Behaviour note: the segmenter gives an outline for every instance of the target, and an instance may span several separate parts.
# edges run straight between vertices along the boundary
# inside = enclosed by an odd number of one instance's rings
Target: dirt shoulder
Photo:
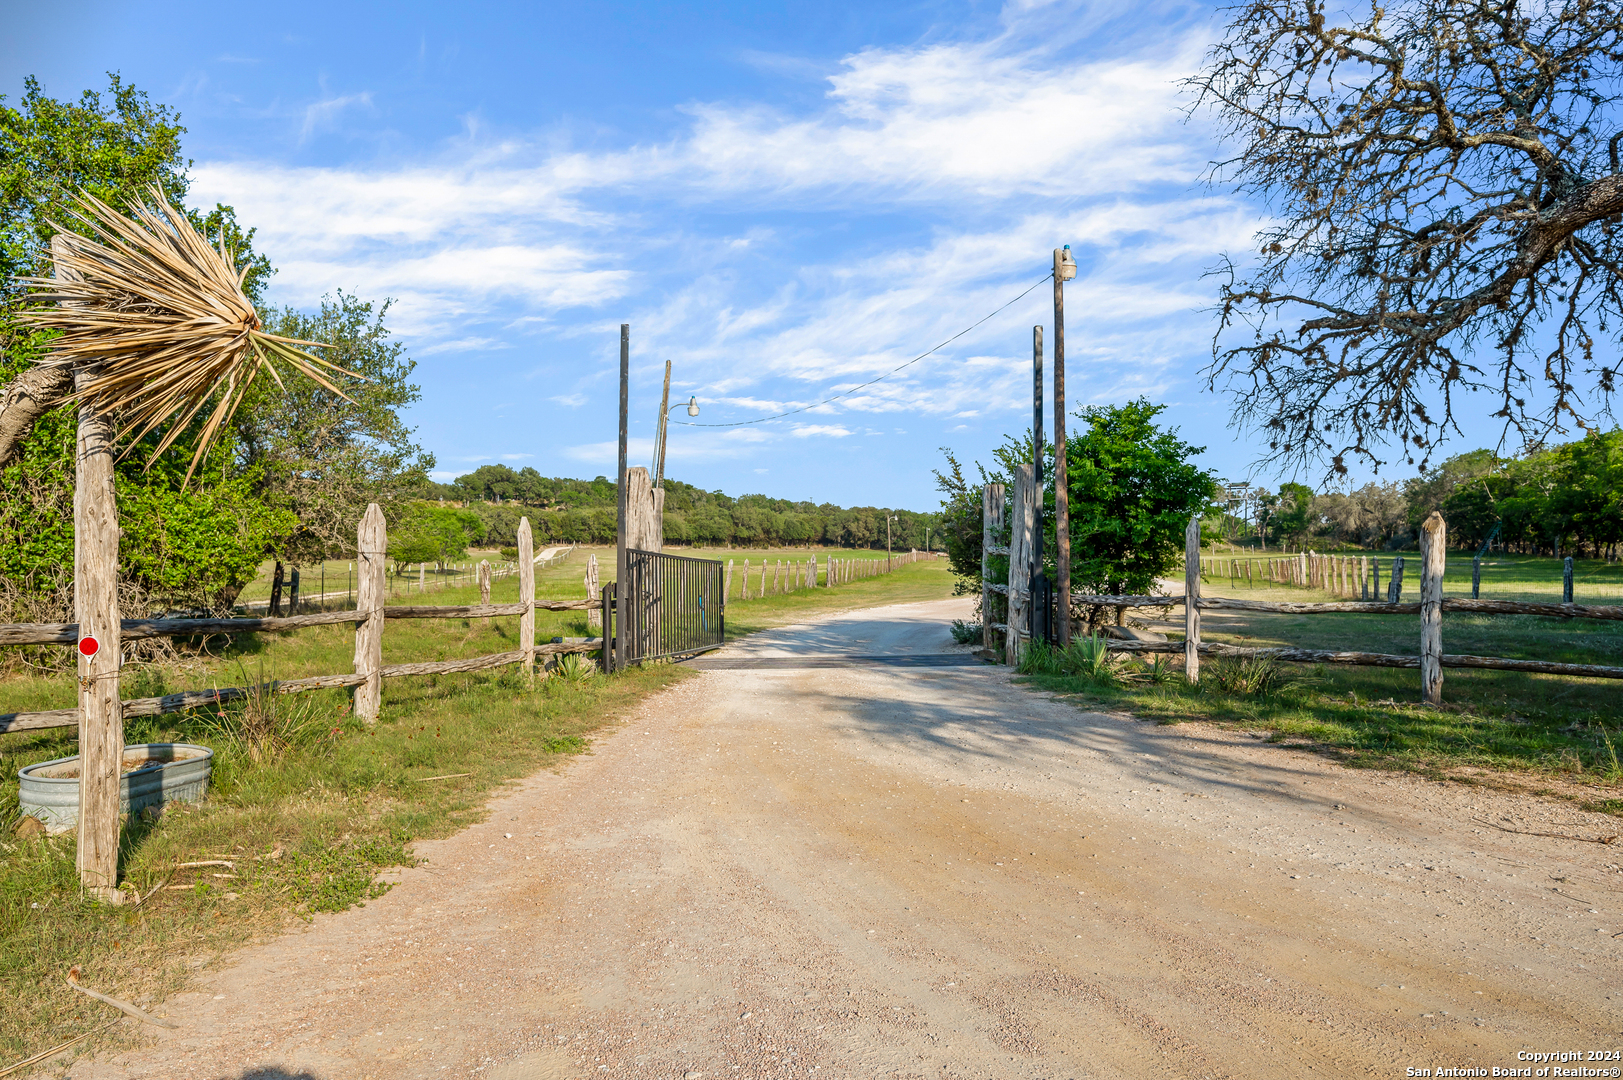
[[[585,757],[522,781],[493,803],[489,821],[447,840],[416,845],[425,862],[382,899],[245,952],[198,990],[166,1003],[179,1028],[143,1050],[73,1066],[77,1080],[137,1077],[718,1077],[1395,1076],[1411,1065],[1513,1066],[1521,1049],[1615,1048],[1623,1000],[1618,959],[1623,852],[1606,846],[1499,832],[1479,820],[1535,831],[1593,833],[1615,821],[1530,797],[1363,770],[1205,725],[1160,726],[1076,709],[1013,684],[1005,668],[854,665],[711,670],[658,694]],[[950,653],[945,623],[968,610],[961,599],[858,612],[756,635],[730,655]]]

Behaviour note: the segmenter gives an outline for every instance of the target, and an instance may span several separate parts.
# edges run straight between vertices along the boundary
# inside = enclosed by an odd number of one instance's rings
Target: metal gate
[[[697,654],[720,646],[724,639],[723,564],[717,560],[708,560],[633,549],[627,551],[627,579],[623,591],[612,584],[604,588],[604,670],[614,670],[614,638],[624,635],[626,663],[631,664],[662,658]]]

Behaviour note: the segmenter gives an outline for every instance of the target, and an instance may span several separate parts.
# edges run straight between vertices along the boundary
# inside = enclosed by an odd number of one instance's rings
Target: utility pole
[[[1056,527],[1056,590],[1059,595],[1059,642],[1062,648],[1069,646],[1071,639],[1070,603],[1071,589],[1071,539],[1069,535],[1068,492],[1068,470],[1065,421],[1065,338],[1063,296],[1063,282],[1075,278],[1076,266],[1068,245],[1054,251],[1054,400],[1055,432],[1054,449],[1056,460],[1054,472],[1056,495],[1055,519]]]
[[[893,571],[892,554],[892,544],[891,523],[897,519],[896,516],[892,515],[887,512],[886,518],[887,532],[887,572]]]
[[[624,668],[628,659],[628,644],[624,630],[624,615],[628,608],[627,511],[627,491],[626,487],[628,440],[629,379],[629,324],[622,324],[620,340],[620,376],[617,498],[617,536],[614,626],[614,664],[616,669]],[[605,621],[606,628],[611,624]]]

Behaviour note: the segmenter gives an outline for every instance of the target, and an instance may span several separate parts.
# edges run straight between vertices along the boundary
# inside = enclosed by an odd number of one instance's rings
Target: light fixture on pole
[[[656,428],[652,486],[657,490],[663,487],[664,468],[668,429],[668,414],[675,408],[683,407],[684,403],[678,403],[675,407],[668,404],[671,362],[667,360],[664,389]],[[690,396],[690,401],[685,404],[689,417],[699,415],[700,409],[694,396]]]
[[[1053,273],[1054,283],[1054,441],[1055,465],[1056,589],[1059,597],[1059,644],[1067,648],[1071,639],[1070,612],[1071,578],[1065,419],[1065,341],[1063,295],[1063,282],[1074,279],[1077,268],[1068,245],[1054,251]]]

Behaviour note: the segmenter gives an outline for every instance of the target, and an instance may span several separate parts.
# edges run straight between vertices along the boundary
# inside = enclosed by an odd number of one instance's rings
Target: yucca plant
[[[85,378],[56,404],[83,400],[116,421],[132,446],[167,422],[175,421],[153,450],[152,460],[162,454],[205,408],[209,409],[185,477],[187,482],[262,370],[282,386],[279,362],[349,401],[325,373],[353,374],[305,350],[327,345],[268,334],[242,287],[247,270],[239,273],[223,240],[218,247],[212,247],[154,185],[150,203],[136,206],[128,217],[85,192],[73,216],[90,231],[89,237],[61,228],[53,246],[57,277],[23,279],[38,290],[31,298],[41,305],[21,312],[18,318],[32,326],[59,332],[43,365],[72,367]]]
[[[1108,639],[1101,635],[1074,638],[1066,654],[1066,666],[1069,672],[1091,681],[1097,685],[1106,687],[1119,685],[1125,678],[1125,673],[1109,651]]]

